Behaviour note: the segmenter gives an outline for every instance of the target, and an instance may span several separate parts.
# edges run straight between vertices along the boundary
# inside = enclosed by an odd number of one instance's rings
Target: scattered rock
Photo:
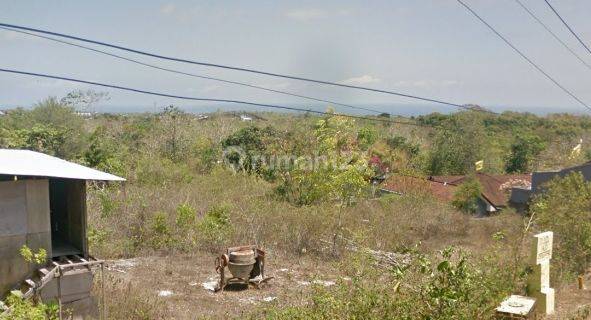
[[[173,292],[169,290],[161,290],[160,292],[159,290],[158,296],[161,297],[165,297],[172,296],[173,294]]]
[[[315,284],[321,285],[325,287],[327,287],[335,285],[335,283],[334,281],[320,280],[313,280],[312,283]]]
[[[137,263],[136,259],[120,259],[122,260],[117,260],[109,262],[106,267],[108,270],[122,273],[126,273],[128,269],[134,268],[137,264]]]
[[[210,279],[207,281],[202,283],[203,288],[204,288],[209,291],[214,292],[215,292],[215,289],[219,281]]]
[[[277,297],[271,296],[267,297],[266,297],[262,299],[263,301],[267,302],[271,302],[277,299]]]
[[[254,297],[248,297],[246,298],[241,298],[238,300],[242,303],[244,303],[251,304],[256,303],[256,301]]]

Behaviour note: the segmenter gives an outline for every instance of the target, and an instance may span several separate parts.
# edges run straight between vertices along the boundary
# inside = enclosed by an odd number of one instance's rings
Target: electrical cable
[[[566,49],[577,59],[591,71],[591,66],[584,60],[557,35],[539,18],[524,4],[519,0],[513,0],[521,7],[539,24],[557,41]]]
[[[121,90],[150,95],[186,100],[212,102],[218,102],[240,104],[270,108],[304,112],[326,115],[336,115],[350,118],[391,123],[424,127],[424,125],[417,123],[413,123],[388,119],[372,118],[364,116],[359,116],[347,114],[335,114],[327,112],[299,108],[252,102],[228,99],[206,98],[191,97],[151,91],[115,85],[102,83],[59,76],[37,73],[16,70],[0,68],[0,72],[25,75],[38,77],[86,84]]]
[[[554,13],[561,21],[584,48],[591,54],[591,50],[577,34],[562,17],[557,11],[550,3],[548,0],[544,0],[546,3]]]
[[[243,86],[276,93],[302,98],[319,102],[328,103],[353,109],[357,109],[372,112],[379,114],[384,112],[381,111],[365,108],[328,100],[298,94],[285,91],[267,88],[255,85],[208,76],[199,75],[178,70],[166,68],[144,62],[108,52],[66,41],[41,35],[19,30],[4,27],[0,27],[0,29],[15,32],[56,42],[76,47],[112,57],[130,62],[151,68],[173,73],[184,75],[192,77],[210,80],[237,85]]]
[[[575,100],[586,108],[591,111],[591,107],[590,107],[570,91],[567,89],[551,76],[529,58],[506,38],[487,22],[471,8],[461,0],[456,0],[471,13],[481,22],[485,25],[524,59],[558,87],[570,96]]]
[[[275,73],[241,67],[232,66],[184,59],[157,54],[103,42],[56,32],[33,28],[4,23],[0,23],[0,26],[15,29],[23,30],[45,34],[94,44],[152,57],[172,61],[225,69],[252,73],[274,77],[289,79],[327,85],[387,94],[418,100],[440,104],[462,108],[467,110],[484,112],[497,114],[487,110],[474,109],[463,105],[436,99],[428,98],[392,91],[365,87],[308,78],[297,76]]]

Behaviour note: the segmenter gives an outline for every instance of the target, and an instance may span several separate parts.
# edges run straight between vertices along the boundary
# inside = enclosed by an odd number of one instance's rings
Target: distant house
[[[583,178],[587,181],[591,181],[591,161],[580,165],[567,168],[557,171],[536,172],[532,173],[530,186],[516,186],[511,189],[511,193],[510,202],[520,207],[525,207],[533,196],[542,192],[546,183],[557,177],[563,177],[573,172],[578,172],[582,174]]]
[[[75,113],[77,114],[75,115],[77,115],[83,118],[89,118],[87,119],[93,118],[94,114],[95,113],[89,112],[79,111]]]
[[[251,121],[254,119],[250,116],[246,115],[242,114],[244,115],[240,115],[240,119],[243,121]]]
[[[509,206],[510,191],[513,186],[529,186],[531,183],[531,175],[491,175],[483,173],[477,173],[473,176],[478,180],[482,187],[482,193],[479,200],[479,209],[477,214],[482,215],[498,211]],[[393,176],[387,179],[382,185],[382,190],[388,192],[394,192],[402,194],[418,190],[426,191],[432,194],[436,198],[445,202],[451,202],[457,187],[466,181],[468,176],[463,175],[461,176],[431,176],[425,179],[410,177]]]
[[[39,294],[45,299],[52,299],[56,297],[59,288],[50,270],[59,262],[74,264],[60,278],[62,302],[70,302],[88,299],[92,282],[92,274],[89,266],[83,266],[95,259],[89,256],[87,238],[86,180],[107,181],[124,181],[125,179],[41,153],[25,150],[0,149],[0,297],[23,282],[29,284],[31,290],[40,290]],[[19,251],[24,245],[36,252],[43,248],[47,254],[47,261],[38,265],[26,263]],[[50,281],[36,283],[33,279],[54,279]]]
[[[407,176],[401,176],[393,175],[387,178],[386,178],[380,186],[380,191],[387,193],[394,193],[402,195],[409,193],[428,192],[438,199],[445,202],[452,202],[456,186],[438,182],[423,178]]]

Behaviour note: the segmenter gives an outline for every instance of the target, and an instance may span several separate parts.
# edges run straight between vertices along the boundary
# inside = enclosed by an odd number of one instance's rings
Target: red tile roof
[[[390,191],[403,193],[414,192],[429,192],[437,198],[444,201],[452,201],[456,187],[466,181],[469,176],[431,176],[426,179],[413,177],[399,176],[391,176],[382,184],[382,188]],[[507,205],[509,198],[509,192],[512,187],[517,186],[524,187],[531,186],[531,174],[517,175],[491,175],[483,173],[476,173],[475,176],[479,181],[483,189],[482,196],[495,207],[502,207]]]
[[[408,193],[415,193],[426,192],[431,194],[436,198],[448,202],[453,200],[453,196],[456,186],[449,184],[444,184],[439,182],[431,181],[427,179],[407,176],[391,176],[382,183],[382,188],[393,192]]]

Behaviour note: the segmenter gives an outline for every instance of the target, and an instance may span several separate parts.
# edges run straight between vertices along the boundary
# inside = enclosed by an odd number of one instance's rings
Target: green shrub
[[[20,254],[21,256],[26,262],[31,263],[42,264],[46,262],[47,258],[47,253],[45,249],[40,247],[36,253],[27,246],[23,245],[20,249]]]
[[[33,303],[33,301],[23,299],[21,291],[12,291],[6,299],[6,303],[12,310],[6,315],[0,315],[0,320],[7,320],[11,319],[18,320],[57,320],[59,317],[58,310],[59,312],[58,306],[54,304]]]
[[[176,212],[177,216],[176,217],[176,224],[179,228],[184,229],[190,228],[195,223],[196,215],[196,211],[193,207],[186,203],[183,203],[177,207]]]
[[[545,149],[546,145],[540,137],[533,135],[519,135],[511,146],[511,152],[508,156],[505,169],[509,173],[521,173],[530,172],[533,160]]]
[[[357,138],[358,142],[362,150],[366,150],[377,141],[377,132],[372,128],[367,126],[362,128],[358,131]]]
[[[231,233],[232,229],[230,218],[230,207],[226,205],[218,205],[210,208],[198,224],[198,229],[202,240],[205,247],[211,250],[217,250],[220,245],[223,244],[227,236]]]
[[[477,179],[471,178],[458,186],[453,196],[452,205],[458,209],[464,212],[473,214],[477,212],[478,208],[478,203],[482,193],[482,187]]]
[[[115,141],[112,141],[112,138],[107,135],[106,127],[100,126],[91,134],[88,148],[84,153],[84,157],[83,157],[85,164],[91,167],[114,174],[121,175],[125,174],[124,164],[117,151],[122,149],[120,145],[117,145]]]
[[[209,172],[216,164],[220,156],[221,151],[219,145],[215,145],[211,140],[204,137],[199,137],[195,142],[193,146],[194,151],[194,155],[197,161],[196,165],[198,170],[201,172]]]
[[[171,241],[171,231],[167,221],[168,215],[164,212],[158,212],[151,218],[151,230],[153,234],[151,240],[153,248],[158,249],[167,247]]]
[[[151,157],[146,157],[137,161],[136,176],[137,182],[147,185],[164,187],[171,184],[178,183],[190,183],[194,177],[190,169],[186,164],[180,163],[175,163],[171,160],[166,158],[162,158],[158,161]]]
[[[93,249],[98,248],[104,246],[108,239],[109,235],[110,235],[108,231],[91,227],[89,227],[88,234],[88,240],[89,244]]]
[[[500,271],[487,266],[491,261],[478,261],[475,265],[468,257],[450,248],[440,252],[437,256],[431,257],[416,253],[410,253],[411,262],[394,267],[390,270],[377,268],[373,263],[371,256],[365,255],[345,264],[353,275],[350,282],[342,281],[333,289],[317,288],[310,304],[300,307],[271,307],[263,311],[267,319],[453,319],[494,319],[494,309],[503,297],[511,292],[513,288],[508,270]]]
[[[117,200],[112,198],[111,192],[109,192],[108,188],[104,188],[106,189],[101,189],[96,192],[99,201],[101,206],[101,217],[104,218],[108,217],[119,208],[120,204]]]
[[[534,199],[530,207],[531,212],[539,229],[543,231],[553,231],[555,242],[553,263],[558,264],[553,270],[558,273],[560,279],[568,279],[575,275],[584,273],[591,263],[591,182],[586,182],[581,173],[573,172],[565,177],[553,180],[546,187],[544,192]]]

